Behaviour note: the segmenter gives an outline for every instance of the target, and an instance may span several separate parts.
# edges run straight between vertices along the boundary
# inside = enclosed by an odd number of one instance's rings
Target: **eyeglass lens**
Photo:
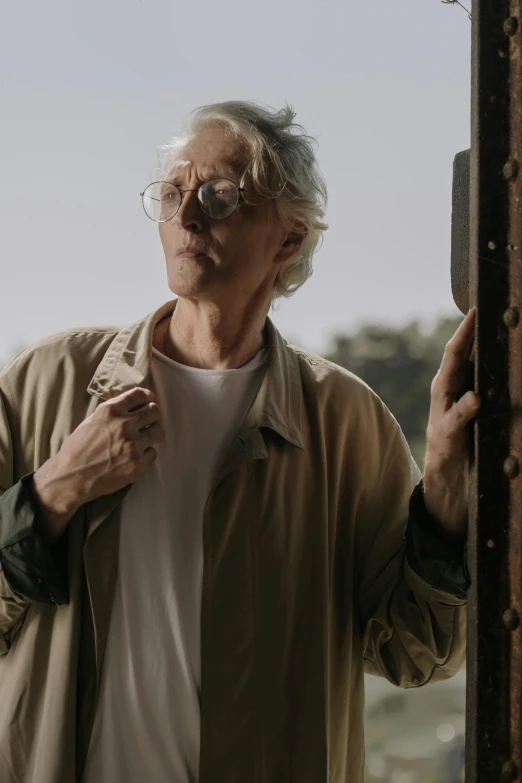
[[[237,186],[231,181],[224,179],[214,179],[203,184],[198,192],[198,198],[202,209],[207,216],[214,219],[222,219],[228,217],[236,208],[239,198],[239,192]],[[177,187],[164,181],[150,184],[143,193],[143,204],[146,214],[153,220],[157,222],[164,222],[172,218],[177,212],[181,204],[182,196]]]

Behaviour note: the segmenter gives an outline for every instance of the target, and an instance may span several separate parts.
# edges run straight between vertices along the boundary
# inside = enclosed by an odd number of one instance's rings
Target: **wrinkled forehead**
[[[223,177],[235,180],[240,179],[245,170],[245,165],[240,166],[237,162],[229,161],[215,162],[211,164],[200,163],[196,158],[193,157],[185,159],[181,158],[171,162],[168,169],[168,178],[174,180],[183,178],[187,174],[195,168],[200,178],[204,181],[217,177]]]
[[[220,128],[211,128],[197,133],[189,139],[173,153],[168,166],[169,177],[182,177],[195,169],[199,177],[204,180],[217,176],[227,176],[235,180],[241,178],[250,164],[250,156],[246,146],[241,140],[228,135]]]

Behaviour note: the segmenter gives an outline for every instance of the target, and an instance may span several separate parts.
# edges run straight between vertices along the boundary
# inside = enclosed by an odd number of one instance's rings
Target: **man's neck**
[[[268,307],[256,312],[227,308],[226,312],[213,304],[192,302],[179,297],[171,321],[163,320],[159,325],[158,334],[162,338],[157,343],[159,349],[164,353],[163,340],[165,325],[168,321],[167,336],[168,356],[179,363],[202,369],[234,369],[244,366],[260,351],[264,344],[265,325]]]

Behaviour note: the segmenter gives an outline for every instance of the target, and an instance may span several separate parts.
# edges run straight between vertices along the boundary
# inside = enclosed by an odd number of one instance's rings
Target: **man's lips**
[[[188,249],[186,248],[182,250],[176,255],[183,256],[197,256],[201,255],[202,256],[206,256],[207,254],[203,251],[199,249],[193,248],[195,249]]]

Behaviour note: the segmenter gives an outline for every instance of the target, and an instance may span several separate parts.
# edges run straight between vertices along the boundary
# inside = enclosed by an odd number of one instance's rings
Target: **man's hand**
[[[476,308],[474,306],[468,313],[446,346],[440,368],[431,384],[431,402],[427,434],[427,447],[424,471],[424,498],[426,509],[440,526],[447,539],[456,543],[463,542],[467,532],[468,511],[469,463],[467,426],[480,410],[480,397],[473,391],[467,391],[461,398],[457,399],[470,375],[474,354],[474,332]]]
[[[61,535],[78,508],[85,503],[115,492],[137,480],[157,458],[156,445],[166,437],[157,396],[149,388],[135,387],[100,403],[93,413],[88,417],[67,437],[56,455],[45,463],[34,473],[32,487],[46,526],[45,534],[52,543]]]

